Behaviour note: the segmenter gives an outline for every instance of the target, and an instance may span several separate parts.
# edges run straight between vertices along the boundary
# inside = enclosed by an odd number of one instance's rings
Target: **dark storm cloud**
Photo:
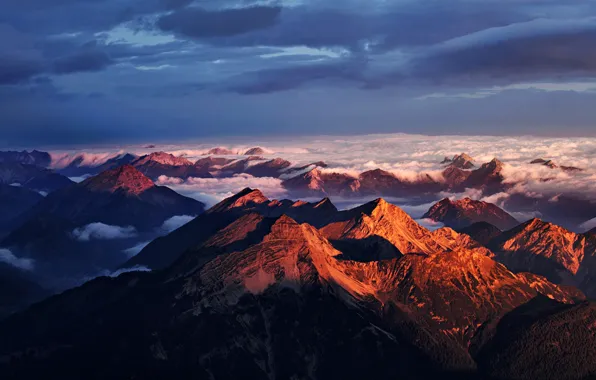
[[[307,83],[319,81],[328,84],[335,82],[351,82],[358,83],[363,81],[362,74],[363,66],[363,62],[348,60],[345,61],[288,67],[283,69],[275,69],[263,70],[251,73],[247,73],[232,79],[230,85],[225,89],[241,94],[249,95],[247,94],[269,93],[288,90],[300,87]]]
[[[414,62],[416,76],[430,80],[444,81],[448,83],[463,80],[475,82],[491,82],[495,83],[512,82],[520,80],[538,80],[551,77],[564,76],[568,78],[596,75],[596,52],[594,48],[596,41],[596,24],[584,30],[565,30],[552,33],[532,35],[527,33],[496,41],[485,41],[481,40],[453,49],[438,50]]]
[[[247,124],[255,127],[248,132],[273,133],[292,123],[295,133],[303,132],[302,120],[312,123],[313,131],[338,132],[345,126],[373,121],[375,130],[396,128],[396,116],[410,133],[418,128],[448,122],[459,126],[451,132],[471,131],[490,116],[498,124],[530,120],[532,125],[548,124],[553,118],[543,112],[544,104],[555,101],[562,106],[555,112],[585,124],[594,113],[590,110],[579,112],[574,103],[584,106],[595,98],[593,92],[553,93],[523,90],[515,94],[492,95],[483,100],[441,96],[461,93],[473,95],[489,87],[529,82],[588,81],[596,76],[595,30],[596,3],[577,0],[369,0],[97,0],[0,0],[0,124],[23,127],[12,134],[12,141],[23,140],[34,131],[41,141],[84,140],[109,135],[134,139],[139,129],[153,131],[156,138],[170,133],[167,125],[180,125],[176,133],[242,133]],[[531,106],[509,110],[526,97],[532,97]],[[84,133],[93,125],[94,134]],[[1,141],[9,132],[0,131]],[[549,115],[556,111],[548,106]]]
[[[176,9],[187,6],[188,5],[194,1],[192,0],[161,0],[164,6],[164,8],[169,10]]]
[[[437,86],[466,87],[504,85],[522,81],[584,78],[596,76],[596,51],[592,48],[596,42],[596,19],[555,21],[541,20],[513,24],[503,27],[489,29],[404,53],[401,62],[395,60],[392,51],[384,51],[353,54],[334,64],[314,62],[309,66],[290,66],[273,70],[268,69],[246,74],[239,86],[229,85],[232,89],[243,93],[266,92],[296,88],[311,82],[320,82],[324,78],[344,79],[355,83],[363,88],[374,89],[390,86]]]
[[[364,2],[357,7],[352,4],[338,4],[334,7],[312,7],[308,5],[289,7],[258,6],[210,11],[193,7],[184,8],[162,17],[156,25],[164,31],[173,31],[185,36],[203,40],[215,46],[254,46],[258,45],[281,46],[303,45],[312,47],[341,46],[357,50],[365,43],[371,43],[375,48],[384,50],[397,46],[408,46],[430,44],[490,27],[500,26],[529,19],[529,16],[499,2],[489,1],[471,9],[464,2],[449,3],[429,1],[420,3],[399,3],[381,11]]]
[[[26,82],[31,78],[43,72],[43,66],[40,62],[26,59],[16,56],[4,56],[0,54],[0,85],[8,85]]]
[[[275,24],[277,21],[281,11],[281,7],[269,6],[253,6],[245,8],[238,8],[217,10],[213,11],[197,8],[187,8],[162,16],[159,20],[157,24],[162,30],[174,32],[193,38],[234,36],[255,30],[267,28]]]
[[[105,68],[114,62],[105,52],[97,49],[90,48],[88,49],[84,49],[71,55],[57,59],[53,64],[53,72],[60,74],[91,71],[98,71]]]
[[[13,84],[25,82],[43,71],[43,63],[41,55],[34,45],[34,41],[24,34],[19,32],[11,26],[6,24],[0,24],[0,85],[7,84]]]

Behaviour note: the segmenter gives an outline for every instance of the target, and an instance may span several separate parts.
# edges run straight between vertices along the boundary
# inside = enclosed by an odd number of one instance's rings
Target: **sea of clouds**
[[[401,179],[415,181],[423,172],[440,181],[444,166],[440,163],[444,158],[465,152],[476,159],[477,166],[496,157],[506,164],[503,173],[507,182],[515,186],[507,192],[487,197],[479,190],[471,190],[461,194],[440,194],[452,198],[468,197],[492,202],[501,205],[512,193],[521,193],[555,200],[562,193],[596,201],[596,138],[565,138],[481,136],[433,136],[398,134],[385,135],[304,137],[279,139],[225,139],[204,141],[192,143],[145,146],[123,146],[111,148],[90,148],[77,151],[51,151],[55,168],[64,167],[78,158],[91,165],[98,165],[109,159],[125,152],[141,155],[156,151],[163,151],[195,160],[204,156],[213,147],[224,147],[235,152],[243,152],[252,147],[259,146],[265,148],[268,154],[264,158],[280,157],[292,162],[294,166],[301,166],[318,161],[324,161],[328,166],[324,171],[345,173],[355,176],[364,171],[378,168],[392,172]],[[170,187],[183,194],[201,200],[209,206],[247,187],[258,188],[271,198],[292,197],[282,186],[282,180],[274,178],[257,178],[244,174],[229,178],[218,178],[214,179],[192,178],[186,180],[168,177],[159,177],[158,184]],[[530,161],[537,158],[551,159],[559,165],[575,166],[586,170],[580,173],[568,173],[538,165],[529,165]],[[420,218],[426,205],[409,205],[408,200],[395,200],[396,203],[410,211],[415,218]],[[331,199],[342,209],[366,200]],[[524,219],[534,215],[516,215]]]

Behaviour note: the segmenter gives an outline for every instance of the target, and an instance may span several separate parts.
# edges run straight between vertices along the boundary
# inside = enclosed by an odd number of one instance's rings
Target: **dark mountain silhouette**
[[[51,294],[36,282],[32,276],[25,271],[8,264],[0,262],[0,321],[11,314],[37,301],[39,301]]]
[[[494,334],[476,355],[480,369],[494,378],[505,379],[592,379],[596,370],[596,352],[593,348],[594,340],[594,326],[596,322],[596,304],[585,302],[574,305],[563,305],[543,296],[541,296],[507,314],[498,324]]]
[[[10,185],[13,184],[18,184],[21,186],[35,191],[48,193],[70,186],[73,182],[66,177],[51,170],[28,164],[5,162],[0,162],[0,184]]]
[[[167,188],[154,185],[152,181],[131,166],[122,166],[50,194],[13,221],[13,228],[0,242],[0,248],[9,249],[16,257],[32,260],[36,263],[35,274],[40,283],[54,290],[62,290],[79,284],[87,278],[93,277],[100,273],[116,268],[130,258],[135,252],[129,250],[143,242],[148,242],[165,233],[161,227],[167,219],[180,215],[198,215],[205,209],[202,203],[182,196]]]
[[[483,245],[486,246],[490,243],[490,241],[501,235],[502,231],[498,228],[490,223],[484,222],[477,222],[459,230],[458,232],[469,235],[469,236]]]
[[[42,168],[46,168],[50,166],[52,160],[49,153],[40,151],[34,150],[30,152],[25,150],[23,151],[0,151],[0,163],[17,163],[37,166]]]
[[[0,210],[3,210],[0,214],[0,231],[8,229],[14,228],[12,221],[20,215],[28,210],[43,199],[44,197],[37,192],[20,186],[13,186],[2,184],[0,184]],[[1,231],[0,236],[3,235]]]

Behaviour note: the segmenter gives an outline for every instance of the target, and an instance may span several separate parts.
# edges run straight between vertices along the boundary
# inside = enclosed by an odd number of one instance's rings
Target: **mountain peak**
[[[339,213],[335,220],[321,229],[324,235],[331,240],[344,240],[365,239],[382,243],[387,242],[392,244],[402,254],[418,253],[429,254],[444,250],[431,236],[429,231],[419,225],[406,213],[399,207],[389,203],[382,198],[375,200],[356,208]]]
[[[474,167],[475,166],[474,161],[475,161],[472,157],[465,153],[460,153],[462,154],[456,155],[454,156],[450,163],[450,166],[453,166],[462,169],[470,169]]]
[[[504,164],[503,162],[496,158],[493,158],[489,163],[482,165],[485,166],[486,164],[486,167],[491,168],[497,169],[499,170],[503,168]]]
[[[124,165],[114,169],[105,171],[82,182],[81,186],[93,191],[101,191],[114,192],[121,189],[132,194],[139,194],[155,186],[151,180],[131,165]]]
[[[558,280],[561,275],[558,271],[562,269],[575,275],[586,252],[586,241],[583,235],[577,234],[557,225],[534,218],[513,229],[503,233],[489,244],[495,253],[501,252],[501,262],[515,271],[522,269],[554,279]]]
[[[247,150],[244,154],[244,155],[249,156],[258,156],[267,154],[269,152],[264,149],[260,147],[254,147],[252,148]]]
[[[155,162],[163,165],[180,166],[188,166],[194,164],[187,159],[183,157],[178,157],[166,152],[161,151],[159,152],[154,152],[147,155],[141,157],[136,161],[134,163],[135,166],[146,164],[151,162]]]
[[[211,208],[208,212],[212,213],[215,212],[221,212],[228,211],[232,209],[249,205],[253,204],[254,205],[266,203],[270,200],[262,194],[264,193],[257,189],[252,189],[247,187],[236,194],[230,197],[225,199],[217,204]]]
[[[397,206],[388,203],[384,198],[378,198],[352,210],[371,216],[378,216],[387,212],[401,214],[408,216],[403,210]]]
[[[476,222],[488,222],[495,225],[502,230],[506,230],[516,226],[520,223],[509,214],[497,206],[491,203],[475,200],[468,197],[453,201],[446,198],[433,205],[423,217],[439,222],[441,222],[450,227],[460,229],[468,226]]]
[[[533,160],[529,163],[532,164],[537,164],[545,166],[551,169],[560,169],[566,172],[581,172],[585,170],[574,166],[566,166],[562,165],[560,166],[552,160],[547,160],[542,158],[538,158],[538,159]]]
[[[327,197],[317,203],[314,207],[314,208],[319,209],[328,209],[332,211],[337,211],[337,210],[336,206],[331,202],[331,200]]]
[[[217,147],[210,149],[207,153],[207,155],[233,155],[236,153],[235,152],[225,147]]]

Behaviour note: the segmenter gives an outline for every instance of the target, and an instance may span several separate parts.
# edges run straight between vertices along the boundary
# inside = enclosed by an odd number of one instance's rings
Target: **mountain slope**
[[[539,298],[513,311],[503,318],[496,330],[496,334],[478,354],[479,366],[487,373],[497,378],[548,379],[556,380],[563,379],[584,379],[593,378],[596,371],[596,352],[593,345],[596,340],[596,304],[586,302],[575,305],[562,305],[545,298]],[[566,363],[562,367],[559,363]]]
[[[362,206],[339,213],[332,221],[321,229],[324,236],[333,241],[361,241],[372,238],[381,239],[391,243],[402,254],[430,254],[444,248],[435,241],[429,231],[417,224],[413,219],[397,206],[392,205],[381,199],[377,199]]]
[[[42,168],[46,168],[50,166],[52,159],[49,153],[35,150],[31,151],[0,151],[0,163],[17,163],[37,166]]]
[[[469,236],[484,246],[488,246],[492,240],[498,237],[503,232],[498,228],[490,223],[484,222],[477,222],[457,231],[461,233]]]
[[[5,228],[10,228],[12,220],[35,205],[44,198],[37,192],[23,187],[0,184],[0,210],[3,210],[0,214],[0,230]]]
[[[50,293],[34,281],[32,277],[25,271],[0,261],[0,320],[32,303],[40,300],[49,295]]]
[[[511,230],[504,232],[489,243],[489,248],[497,254],[498,260],[514,271],[525,271],[543,275],[555,282],[569,281],[577,272],[589,246],[587,246],[585,237],[550,223],[544,222],[538,219],[533,219]]]
[[[177,157],[171,154],[163,152],[156,152],[140,157],[130,164],[145,175],[153,180],[157,180],[162,175],[170,177],[188,178],[189,177],[200,177],[211,178],[211,175],[201,166],[195,167],[191,161],[183,157]]]
[[[115,269],[140,250],[140,246],[165,233],[163,225],[165,221],[176,216],[200,214],[204,208],[202,203],[182,196],[167,188],[154,185],[152,181],[130,166],[124,166],[103,173],[67,188],[52,193],[13,221],[13,228],[0,242],[0,247],[8,249],[18,258],[35,261],[34,273],[41,284],[53,290],[62,290],[79,284],[84,280]]]
[[[443,160],[442,164],[447,164],[450,166],[461,169],[471,169],[476,165],[474,164],[475,160],[472,157],[465,153],[463,153],[454,156],[451,160],[447,157]]]
[[[0,162],[0,184],[7,184],[5,185],[18,184],[21,186],[35,191],[48,193],[70,186],[73,182],[66,177],[51,170],[42,168],[32,165],[18,163]]]
[[[197,247],[204,243],[217,232],[230,224],[245,214],[254,213],[269,217],[278,217],[285,213],[302,222],[309,222],[316,226],[320,226],[327,222],[338,211],[328,198],[316,203],[271,200],[267,198],[258,190],[247,188],[239,193],[222,201],[192,221],[167,235],[153,241],[138,254],[126,263],[125,267],[141,265],[154,269],[162,269],[173,263],[185,250]]]
[[[445,198],[431,207],[423,217],[431,219],[435,221],[443,223],[447,226],[457,229],[467,227],[477,222],[486,222],[491,224],[502,230],[507,230],[516,226],[520,223],[509,214],[495,205],[487,202],[471,200],[470,198],[465,198],[455,201]]]

